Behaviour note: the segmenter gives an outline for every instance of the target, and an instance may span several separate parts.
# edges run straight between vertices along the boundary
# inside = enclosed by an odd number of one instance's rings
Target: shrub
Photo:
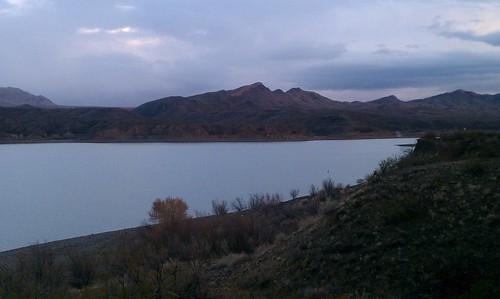
[[[379,162],[379,169],[378,169],[380,173],[385,173],[391,169],[395,167],[399,160],[399,158],[395,156],[391,157],[389,157]]]
[[[290,195],[292,199],[296,199],[299,194],[300,190],[299,192],[299,189],[293,189],[290,191]]]
[[[60,288],[64,279],[64,272],[61,264],[56,262],[54,252],[46,246],[37,244],[31,247],[29,251],[18,256],[15,272],[19,275],[17,283],[24,287],[24,290],[20,290],[24,295],[19,296],[22,298],[45,298]]]
[[[224,200],[221,201],[215,200],[213,201],[212,202],[212,211],[214,215],[219,216],[226,215],[228,212],[228,205],[226,201]]]
[[[81,254],[73,254],[68,255],[70,275],[70,285],[75,288],[80,289],[84,288],[90,285],[94,279],[96,270],[95,262],[90,256],[86,256]]]
[[[316,196],[318,192],[317,188],[313,183],[310,187],[310,189],[309,193],[311,197],[315,197]]]
[[[320,190],[319,195],[321,201],[328,200],[337,200],[341,198],[341,194],[344,187],[342,184],[335,184],[333,180],[331,178],[324,180],[322,183],[322,190]]]
[[[334,181],[331,178],[324,180],[322,183],[323,190],[326,196],[329,197],[333,197],[333,196],[335,193],[335,186]]]
[[[485,174],[486,170],[485,166],[479,161],[477,160],[470,160],[465,163],[464,168],[465,173],[466,173],[472,176],[481,176]]]
[[[232,267],[237,264],[250,260],[250,258],[248,254],[244,253],[233,253],[228,255],[224,256],[215,262],[216,263],[216,267]]]
[[[231,205],[232,209],[238,212],[240,212],[247,209],[248,207],[246,203],[242,198],[238,197],[236,199],[232,201]]]
[[[257,209],[263,206],[265,201],[265,198],[263,194],[253,193],[255,194],[251,194],[248,201],[248,205],[250,209]]]

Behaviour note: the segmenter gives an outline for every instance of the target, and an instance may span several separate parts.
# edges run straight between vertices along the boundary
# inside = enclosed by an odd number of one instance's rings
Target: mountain
[[[216,113],[216,114],[231,113],[251,113],[276,110],[285,110],[306,111],[335,108],[335,102],[318,94],[311,92],[307,92],[297,88],[291,89],[286,92],[279,90],[272,91],[261,83],[259,82],[245,86],[232,90],[224,90],[187,97],[169,97],[146,103],[136,108],[135,111],[144,116],[159,118],[168,118],[173,119],[206,115]]]
[[[293,140],[414,136],[430,131],[479,130],[500,130],[500,95],[483,95],[467,91],[459,90],[422,99],[402,102],[394,95],[367,102],[343,102],[331,100],[317,93],[295,88],[286,91],[270,89],[259,82],[230,90],[222,90],[185,97],[173,96],[147,102],[133,109],[115,108],[81,107],[66,108],[50,106],[45,98],[32,96],[40,101],[23,101],[18,99],[30,98],[27,93],[14,89],[2,89],[18,95],[16,107],[0,107],[0,141],[9,142],[48,140],[165,141],[258,140]],[[40,109],[48,107],[54,109]]]
[[[27,105],[35,107],[51,108],[57,106],[52,101],[42,96],[36,96],[17,88],[9,87],[0,87],[0,106],[5,107],[10,107]]]
[[[306,91],[299,88],[293,88],[285,92],[278,90],[272,91],[259,82],[228,91],[224,90],[206,93],[188,97],[168,97],[146,103],[137,107],[134,111],[146,117],[185,120],[190,118],[201,119],[216,115],[223,115],[230,113],[236,116],[244,114],[251,114],[274,111],[312,113],[322,111],[336,111],[340,113],[350,113],[355,112],[376,114],[383,118],[392,113],[391,117],[409,117],[421,120],[437,117],[441,120],[461,118],[473,118],[481,120],[487,118],[500,116],[500,95],[484,95],[462,90],[446,93],[423,99],[408,101],[402,101],[393,95],[367,102],[344,102],[334,101],[314,92]]]
[[[397,131],[408,132],[415,132],[438,129],[449,130],[468,128],[475,129],[500,129],[500,96],[484,95],[460,90],[428,98],[410,101],[402,101],[393,95],[367,102],[346,102],[334,101],[316,93],[296,88],[291,89],[286,92],[279,90],[272,91],[261,83],[255,83],[228,91],[224,90],[187,97],[169,97],[146,103],[136,108],[135,112],[147,118],[196,126],[202,131],[208,128],[208,134],[222,135],[261,136],[280,138],[279,136],[293,136],[307,138],[311,136],[331,136],[390,135]]]
[[[494,95],[484,95],[462,90],[456,90],[456,91],[445,93],[427,98],[410,101],[407,104],[408,107],[422,112],[422,111],[430,113],[443,113],[449,115],[475,116],[481,118],[488,116],[496,117],[500,112],[500,94]]]

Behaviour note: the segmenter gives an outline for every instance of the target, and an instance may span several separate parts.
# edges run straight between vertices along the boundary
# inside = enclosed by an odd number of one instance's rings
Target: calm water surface
[[[414,143],[415,139],[385,139],[377,140],[321,141],[265,143],[190,143],[106,144],[44,144],[0,145],[0,251],[30,244],[140,225],[147,217],[147,213],[155,197],[182,196],[188,203],[191,210],[209,211],[213,199],[232,199],[238,196],[247,198],[250,193],[263,192],[278,192],[287,198],[290,190],[297,187],[304,195],[312,183],[319,185],[323,179],[331,177],[337,182],[351,184],[373,171],[380,160],[403,151],[395,144]]]

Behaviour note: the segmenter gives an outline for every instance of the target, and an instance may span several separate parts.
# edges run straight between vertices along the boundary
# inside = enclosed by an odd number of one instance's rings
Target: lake
[[[395,145],[413,143],[416,139],[372,139],[358,140],[288,142],[162,143],[100,144],[85,143],[29,144],[0,145],[0,251],[42,242],[136,226],[144,221],[154,199],[175,196],[183,197],[189,205],[191,213],[195,210],[210,211],[212,199],[231,200],[237,197],[248,198],[248,194],[265,192],[280,193],[287,199],[291,189],[298,188],[301,194],[306,194],[312,184],[320,185],[323,180],[330,177],[339,183],[352,184],[374,170],[382,159],[399,154],[405,149]]]

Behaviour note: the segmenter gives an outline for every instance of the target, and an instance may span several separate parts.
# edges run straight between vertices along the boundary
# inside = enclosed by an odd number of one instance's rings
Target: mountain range
[[[223,90],[186,97],[172,96],[145,103],[133,109],[84,107],[62,107],[41,96],[34,96],[18,89],[0,88],[0,119],[0,141],[73,140],[119,141],[232,140],[270,139],[274,140],[402,136],[417,135],[427,131],[444,131],[469,129],[500,130],[500,95],[484,95],[462,90],[458,90],[423,99],[401,101],[394,95],[367,102],[344,102],[331,100],[317,93],[296,88],[287,91],[271,90],[259,82],[232,90]]]

